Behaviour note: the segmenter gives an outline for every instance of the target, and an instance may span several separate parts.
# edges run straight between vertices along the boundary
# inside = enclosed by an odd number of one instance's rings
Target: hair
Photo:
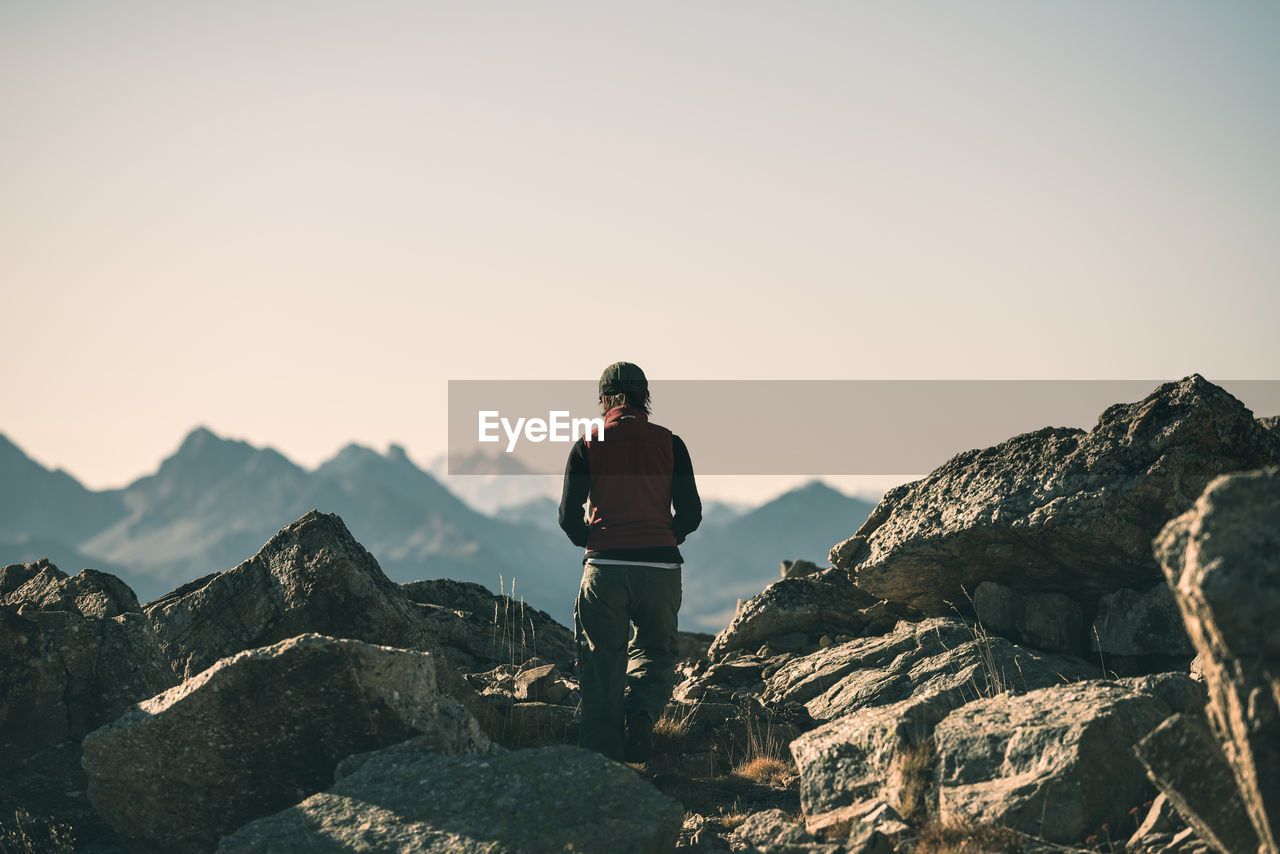
[[[601,411],[606,414],[610,409],[620,406],[625,406],[643,409],[646,414],[651,414],[651,399],[647,388],[642,395],[632,392],[628,392],[600,396]]]

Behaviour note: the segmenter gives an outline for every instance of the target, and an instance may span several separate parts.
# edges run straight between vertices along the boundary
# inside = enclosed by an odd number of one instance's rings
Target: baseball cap
[[[602,374],[599,383],[599,394],[608,395],[628,393],[643,394],[647,391],[647,379],[641,369],[635,364],[628,362],[617,362],[608,366]]]

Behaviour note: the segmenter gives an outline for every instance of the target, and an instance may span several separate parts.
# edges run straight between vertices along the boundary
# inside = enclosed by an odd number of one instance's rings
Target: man
[[[618,362],[605,369],[598,387],[605,425],[600,435],[581,438],[569,453],[559,511],[559,524],[574,544],[585,548],[583,577],[574,610],[581,696],[580,744],[619,761],[647,762],[654,723],[659,719],[672,691],[677,660],[677,615],[681,601],[681,543],[701,522],[701,505],[687,448],[671,431],[649,421],[650,399],[646,375],[633,363]],[[584,521],[582,504],[590,498],[589,518]],[[632,622],[636,633],[628,646]]]

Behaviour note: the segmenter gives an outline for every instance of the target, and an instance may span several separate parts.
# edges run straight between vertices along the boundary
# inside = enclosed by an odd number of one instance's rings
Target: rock
[[[572,631],[559,623],[546,613],[504,595],[496,595],[481,585],[447,579],[413,581],[399,586],[409,599],[419,605],[426,629],[436,641],[451,663],[468,671],[483,671],[505,663],[520,665],[533,656],[567,669],[572,667],[576,657],[576,648]]]
[[[435,673],[441,691],[463,703],[489,731],[493,724],[489,707],[481,703],[441,651],[419,606],[383,574],[375,558],[356,541],[338,516],[312,510],[274,535],[256,555],[232,569],[193,581],[148,604],[145,610],[179,679],[190,678],[222,658],[307,633],[430,652],[441,661]]]
[[[1104,823],[1116,829],[1129,820],[1128,809],[1149,800],[1155,793],[1131,747],[1168,715],[1168,707],[1158,699],[1112,682],[1089,681],[1043,689],[1019,696],[1005,694],[979,700],[950,713],[934,732],[938,758],[938,815],[941,822],[995,823],[1058,843],[1082,841],[1091,834],[1101,834]]]
[[[1100,598],[1092,632],[1092,649],[1106,656],[1160,656],[1172,659],[1181,659],[1184,665],[1196,654],[1187,635],[1177,603],[1168,584],[1162,581],[1143,590],[1121,589]]]
[[[1207,714],[1233,772],[1263,852],[1280,852],[1280,727],[1280,635],[1274,629],[1275,614],[1280,613],[1280,468],[1221,477],[1211,483],[1189,511],[1169,523],[1153,545],[1174,592],[1192,642],[1199,655],[1208,693]]]
[[[814,562],[801,559],[795,560],[785,560],[781,562],[781,578],[797,578],[813,574],[819,571],[818,567]]]
[[[989,632],[1036,648],[1053,651],[1080,653],[1084,650],[1083,635],[1084,616],[1082,606],[1070,597],[1055,593],[1020,593],[995,582],[985,581],[978,585],[973,594],[973,607],[977,618]]]
[[[800,773],[801,806],[813,830],[857,812],[856,808],[877,802],[887,803],[903,814],[916,813],[925,777],[933,777],[932,734],[939,722],[965,701],[953,694],[929,693],[895,703],[867,708],[834,720],[792,741],[789,747]]]
[[[1125,854],[1208,854],[1214,849],[1194,835],[1194,830],[1187,827],[1164,793],[1157,796],[1137,830],[1124,844]]]
[[[1092,430],[1048,428],[1017,436],[993,447],[960,453],[924,479],[890,490],[854,536],[831,550],[832,564],[849,572],[857,585],[871,595],[939,616],[964,605],[964,589],[974,590],[981,581],[994,581],[1023,593],[1064,593],[1083,602],[1123,588],[1145,588],[1162,577],[1151,557],[1150,541],[1168,519],[1188,509],[1214,475],[1280,463],[1280,438],[1260,426],[1237,398],[1195,374],[1181,381],[1162,385],[1141,402],[1108,407]]]
[[[752,813],[731,833],[730,842],[760,848],[773,845],[786,845],[811,846],[815,841],[803,824],[798,824],[786,813],[780,809],[774,808]]]
[[[1126,843],[1126,848],[1139,847],[1143,844],[1144,837],[1149,838],[1154,835],[1168,833],[1182,823],[1175,808],[1164,793],[1160,793],[1154,800],[1145,817],[1134,834]]]
[[[1257,419],[1257,423],[1263,428],[1280,437],[1280,416],[1271,416]]]
[[[877,599],[849,583],[845,573],[833,569],[807,576],[782,579],[766,587],[764,591],[741,604],[728,627],[717,635],[708,652],[710,661],[718,661],[734,650],[754,649],[773,637],[798,632],[819,636],[826,631],[860,634],[870,631],[887,631],[897,619],[885,614]]]
[[[946,692],[960,702],[1009,690],[1024,691],[1060,683],[1067,679],[1097,677],[1099,671],[1088,662],[1018,646],[1002,638],[986,637],[978,628],[952,618],[933,618],[917,623],[902,621],[889,635],[854,640],[787,661],[768,678],[765,703],[793,702],[803,704],[816,721],[831,721],[862,708],[886,705],[918,695]]]
[[[598,851],[645,854],[670,851],[682,827],[683,809],[627,768],[590,751],[567,745],[476,756],[445,757],[426,750],[383,750],[339,769],[339,779],[332,787],[272,816],[254,821],[222,840],[219,854],[265,854],[280,851],[448,852],[498,854],[503,852]]]
[[[527,664],[518,671],[514,679],[514,695],[517,700],[558,703],[569,695],[569,686],[558,675],[555,664],[536,664],[531,667]]]
[[[175,681],[150,627],[141,613],[126,613],[110,618],[87,617],[67,610],[41,610],[26,602],[19,610],[0,606],[0,683],[6,688],[0,698],[0,744],[7,743],[24,750],[80,737],[123,713],[131,705],[173,685]]]
[[[710,645],[714,640],[714,635],[708,633],[679,631],[677,635],[678,657],[683,660],[690,661],[702,660],[706,658]]]
[[[148,604],[146,611],[179,678],[190,678],[224,657],[310,632],[411,649],[431,641],[416,610],[402,590],[384,576],[375,559],[352,537],[338,516],[311,511],[273,536],[256,555],[232,569],[193,581]]]
[[[71,829],[73,850],[108,852],[121,842],[86,801],[87,780],[80,764],[80,737],[117,717],[133,704],[173,685],[175,680],[149,626],[127,586],[114,577],[88,569],[72,579],[45,560],[0,568],[0,699],[0,822],[8,823],[19,809],[34,817],[34,827],[56,825]]]
[[[113,575],[92,569],[83,569],[75,578],[69,577],[46,559],[42,559],[33,564],[15,564],[0,569],[0,605],[20,606],[26,603],[40,610],[68,611],[88,617],[111,618],[126,613],[139,613],[141,609],[135,595],[125,582]]]
[[[1114,680],[1116,683],[1142,693],[1157,697],[1175,713],[1196,715],[1203,717],[1207,695],[1203,684],[1194,680],[1189,674],[1178,672],[1169,672],[1136,677],[1127,677]]]
[[[885,802],[872,799],[862,801],[826,812],[806,817],[805,829],[815,838],[831,841],[846,839],[853,835],[862,836],[858,829],[859,825],[873,826],[878,823],[891,821],[900,823],[900,819],[895,811]]]
[[[724,661],[699,668],[673,689],[673,699],[682,702],[698,700],[716,702],[726,702],[738,697],[758,694],[764,687],[762,676],[768,660],[757,654],[736,654]]]
[[[433,655],[308,634],[229,657],[177,686],[134,707],[115,722],[88,735],[84,742],[84,766],[89,778],[89,797],[94,806],[137,852],[199,852],[212,850],[220,837],[255,818],[272,813],[330,785],[335,764],[345,756],[429,732],[438,751],[465,752],[488,747],[474,720],[452,700],[438,696]]]
[[[686,812],[678,840],[675,848],[691,852],[730,851],[729,842],[718,833],[718,825],[697,812]]]
[[[1258,839],[1238,790],[1230,767],[1217,741],[1204,721],[1197,716],[1176,713],[1142,739],[1135,747],[1136,755],[1146,768],[1151,779],[1201,839],[1223,854],[1258,851]]]

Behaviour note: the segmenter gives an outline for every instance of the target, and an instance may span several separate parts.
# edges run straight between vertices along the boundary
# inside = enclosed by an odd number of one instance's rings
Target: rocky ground
[[[545,614],[475,585],[442,579],[394,585],[338,517],[313,511],[281,530],[253,558],[142,605],[118,578],[89,569],[71,578],[46,562],[0,568],[0,852],[582,851],[939,852],[1276,852],[1280,802],[1280,646],[1269,616],[1280,612],[1280,441],[1274,419],[1258,419],[1221,389],[1195,375],[1103,413],[1091,432],[1047,428],[957,456],[926,478],[890,492],[863,526],[831,550],[831,567],[786,561],[778,581],[744,603],[718,636],[684,634],[680,684],[655,734],[654,756],[646,765],[622,766],[575,747],[578,699],[572,633]]]

